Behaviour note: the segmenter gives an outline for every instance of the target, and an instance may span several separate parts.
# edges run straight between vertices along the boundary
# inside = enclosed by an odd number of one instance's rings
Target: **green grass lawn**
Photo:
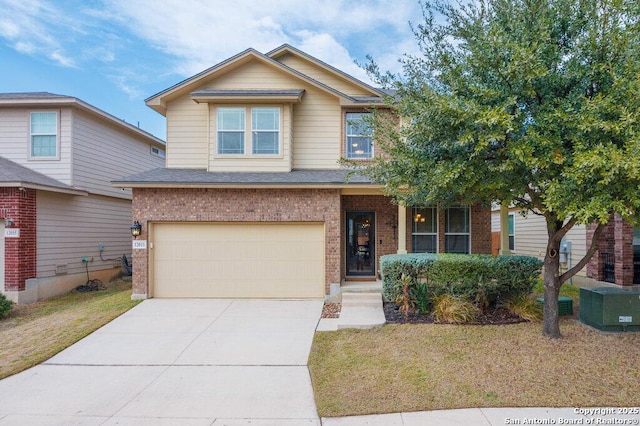
[[[75,291],[62,296],[30,304],[15,305],[9,316],[0,320],[0,379],[17,373],[42,362],[89,334],[133,307],[140,301],[131,301],[131,282],[116,280],[107,284],[107,290],[81,293]]]

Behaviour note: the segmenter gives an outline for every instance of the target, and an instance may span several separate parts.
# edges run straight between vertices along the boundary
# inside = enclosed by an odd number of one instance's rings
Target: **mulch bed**
[[[398,309],[400,305],[390,302],[384,302],[383,308],[387,324],[429,324],[436,323],[432,314],[426,314],[411,312],[406,316]],[[514,315],[503,309],[486,312],[478,318],[478,321],[470,325],[484,325],[513,324],[525,321],[521,318]],[[341,303],[325,303],[323,307],[322,318],[339,318],[341,307]]]
[[[325,303],[323,307],[322,318],[339,318],[340,313],[341,309],[341,304],[339,303]]]
[[[404,312],[399,311],[399,305],[391,302],[384,302],[383,308],[387,324],[425,324],[436,323],[432,313],[426,314],[410,312],[405,316]],[[486,325],[513,324],[525,321],[518,316],[512,314],[504,309],[497,309],[493,311],[488,311],[479,316],[478,321],[473,323],[468,323],[468,325]]]

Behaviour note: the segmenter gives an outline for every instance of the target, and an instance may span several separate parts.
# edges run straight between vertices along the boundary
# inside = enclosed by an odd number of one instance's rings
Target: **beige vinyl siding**
[[[106,259],[116,258],[125,253],[130,258],[131,250],[131,238],[129,228],[131,224],[131,204],[128,200],[94,195],[78,196],[38,191],[37,198],[37,278],[42,278],[56,276],[56,265],[66,265],[67,274],[85,273],[85,266],[82,262],[83,257],[92,257],[93,261],[88,264],[89,272],[104,269],[112,268],[116,261],[101,261],[98,246],[100,242],[106,246],[102,256]]]
[[[78,110],[73,119],[74,133],[74,140],[73,183],[76,187],[96,194],[131,199],[131,190],[113,187],[112,180],[141,171],[164,167],[164,159],[151,153],[151,145],[149,141],[133,133],[123,132],[109,123],[99,120]],[[165,148],[158,146],[161,150]]]
[[[300,103],[292,105],[294,109],[293,126],[293,169],[324,169],[339,168],[338,161],[340,157],[340,135],[341,111],[338,97],[316,88],[303,81],[295,78],[260,62],[254,61],[217,79],[205,88],[212,89],[304,89],[305,92]]]
[[[512,254],[533,256],[542,260],[546,251],[547,237],[546,223],[544,217],[538,215],[530,214],[524,217],[516,212],[514,216],[515,234],[515,249]],[[583,258],[586,252],[586,229],[584,225],[576,225],[566,235],[565,240],[572,243],[571,264],[573,266]],[[586,276],[586,268],[584,268],[577,274],[580,276]]]
[[[371,96],[372,93],[359,86],[340,78],[314,63],[297,56],[287,54],[277,58],[279,62],[292,68],[314,79],[345,94],[353,96]]]
[[[294,119],[294,145],[293,168],[298,169],[328,169],[339,168],[339,163],[342,142],[341,127],[341,107],[335,98],[316,89],[309,91],[307,102],[295,106]]]
[[[72,113],[70,108],[27,108],[21,107],[12,109],[0,108],[0,155],[14,162],[46,175],[71,186],[71,156],[72,122]],[[29,159],[30,141],[30,112],[46,111],[57,112],[58,118],[58,146],[59,158],[53,159]]]
[[[301,103],[293,105],[292,137],[284,134],[285,140],[291,138],[293,146],[292,168],[307,169],[325,169],[338,168],[342,140],[341,133],[341,108],[337,97],[271,67],[257,61],[253,61],[197,89],[305,89]],[[274,166],[274,162],[247,158],[243,160],[246,164],[216,157],[215,151],[208,149],[215,146],[211,141],[215,136],[215,123],[211,123],[216,114],[208,110],[215,110],[215,104],[198,104],[186,95],[169,103],[167,115],[168,129],[168,138],[167,167],[206,168],[210,159],[209,171],[227,170],[284,170],[283,166],[288,160],[286,151],[281,163]],[[285,122],[283,131],[289,127]]]
[[[195,168],[206,169],[208,161],[208,104],[196,104],[188,94],[170,102],[167,106],[167,142],[166,165],[170,168]]]
[[[245,155],[219,155],[217,149],[217,107],[211,104],[209,121],[211,130],[210,134],[209,161],[208,170],[213,171],[233,171],[256,172],[289,172],[292,167],[292,152],[291,147],[292,125],[292,109],[290,104],[283,105],[277,104],[257,104],[243,105],[225,104],[224,107],[245,108],[246,121],[245,136]],[[253,107],[269,107],[280,108],[280,154],[271,156],[251,154],[251,109]]]

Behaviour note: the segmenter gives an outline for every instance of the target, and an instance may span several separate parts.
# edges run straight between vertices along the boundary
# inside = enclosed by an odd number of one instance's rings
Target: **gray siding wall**
[[[68,185],[72,185],[71,164],[72,116],[71,108],[27,108],[21,107],[10,109],[0,108],[0,155],[14,162],[44,174]],[[46,111],[57,112],[59,124],[58,129],[59,159],[29,159],[30,139],[30,113],[38,111]]]
[[[74,145],[73,154],[73,174],[74,186],[88,191],[95,194],[131,199],[131,190],[112,187],[111,180],[143,171],[165,166],[165,162],[163,158],[151,153],[151,142],[131,132],[124,132],[105,121],[97,120],[88,114],[81,111],[76,111],[73,120]]]
[[[56,276],[56,266],[64,265],[68,274],[85,273],[85,266],[82,261],[83,257],[93,257],[93,262],[88,263],[89,271],[112,268],[115,261],[104,261],[100,260],[99,243],[104,243],[103,259],[113,259],[125,254],[130,258],[131,254],[131,238],[129,228],[131,224],[131,202],[123,199],[93,195],[85,196],[77,196],[38,191],[37,196],[37,278]]]

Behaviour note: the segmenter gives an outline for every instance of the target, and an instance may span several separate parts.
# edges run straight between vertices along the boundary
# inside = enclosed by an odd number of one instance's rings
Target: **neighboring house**
[[[606,226],[600,238],[599,248],[585,268],[581,269],[572,280],[575,284],[581,284],[590,279],[624,285],[640,284],[640,229],[635,229],[617,215]],[[548,238],[544,216],[532,214],[524,216],[512,208],[509,212],[509,249],[512,254],[535,256],[540,259],[544,258]],[[560,254],[561,266],[561,271],[565,271],[575,265],[584,257],[592,239],[593,231],[593,226],[577,225],[570,230],[562,241]],[[492,215],[492,233],[500,235],[500,217],[499,210],[493,210]],[[494,237],[494,254],[499,248],[499,238]]]
[[[107,280],[121,272],[121,255],[131,253],[131,190],[112,187],[111,180],[124,174],[163,167],[165,146],[163,141],[74,97],[45,93],[2,93],[0,97],[0,263],[1,291],[10,299],[19,303],[27,303],[63,293],[87,282],[87,274],[93,279]]]
[[[425,206],[418,208],[398,206],[382,193],[381,187],[358,175],[347,180],[348,170],[338,162],[342,157],[367,162],[376,154],[365,116],[374,108],[381,108],[384,93],[286,44],[264,55],[251,48],[147,99],[146,104],[167,118],[167,167],[115,180],[116,187],[133,188],[133,218],[143,225],[139,249],[133,252],[133,297],[226,297],[319,298],[338,291],[344,280],[374,280],[380,276],[380,255],[422,251],[473,253],[490,253],[490,210],[479,205],[444,208]]]

